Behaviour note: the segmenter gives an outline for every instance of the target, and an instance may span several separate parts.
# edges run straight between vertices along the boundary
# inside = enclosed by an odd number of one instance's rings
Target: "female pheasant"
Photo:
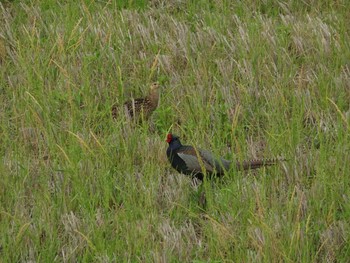
[[[131,118],[139,119],[140,118],[147,120],[152,114],[154,110],[158,107],[159,99],[159,84],[156,82],[151,84],[149,95],[145,97],[130,100],[124,103],[124,108],[128,116]],[[112,108],[112,114],[113,118],[117,118],[118,114],[118,108],[115,104]]]

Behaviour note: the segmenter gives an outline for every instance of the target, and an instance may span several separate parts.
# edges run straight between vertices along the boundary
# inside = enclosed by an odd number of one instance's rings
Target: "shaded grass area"
[[[1,3],[0,54],[0,150],[2,158],[0,164],[0,256],[5,261],[12,262],[33,260],[38,261],[222,261],[347,261],[349,254],[349,150],[350,92],[348,3],[344,1],[314,1],[275,3],[271,1],[232,3],[228,1],[195,1],[184,3],[180,1],[121,2],[117,4],[100,2],[58,3],[54,1],[15,1]],[[190,179],[176,173],[167,162],[165,136],[169,129],[181,136],[183,142],[206,148],[228,159],[245,159],[285,155],[289,161],[279,166],[248,173],[231,172],[222,180],[205,183],[200,189],[192,184]],[[135,124],[122,117],[113,122],[110,111],[113,103],[122,104],[128,97],[147,95],[149,83],[159,81],[162,86],[161,104],[148,123]],[[197,203],[204,188],[208,204],[204,211]]]

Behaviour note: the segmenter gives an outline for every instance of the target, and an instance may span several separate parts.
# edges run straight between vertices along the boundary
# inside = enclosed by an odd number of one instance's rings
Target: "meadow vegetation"
[[[331,1],[227,1],[223,0],[207,1],[41,1],[1,1],[0,4],[0,248],[0,262],[140,262],[347,262],[350,257],[350,192],[349,185],[350,135],[350,2],[345,0]],[[205,209],[199,205],[200,189],[192,184],[191,180],[172,169],[166,158],[166,135],[169,130],[181,136],[183,143],[196,145],[229,159],[249,159],[282,155],[289,160],[280,165],[247,173],[231,171],[222,179],[203,183],[207,201]],[[136,124],[121,116],[116,121],[110,116],[113,104],[122,105],[125,100],[147,94],[150,82],[158,81],[162,87],[160,105],[148,122]]]

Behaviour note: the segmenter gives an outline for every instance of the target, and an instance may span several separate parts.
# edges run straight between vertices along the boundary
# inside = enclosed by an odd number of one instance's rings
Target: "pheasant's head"
[[[167,136],[166,142],[170,143],[169,144],[169,148],[167,149],[175,150],[181,147],[182,145],[180,141],[179,137],[173,134],[169,133]]]
[[[157,82],[155,82],[151,84],[150,90],[153,92],[153,91],[157,91],[159,87],[159,83]]]
[[[167,136],[166,142],[168,142],[170,144],[172,142],[179,140],[179,137],[171,133],[170,132]]]

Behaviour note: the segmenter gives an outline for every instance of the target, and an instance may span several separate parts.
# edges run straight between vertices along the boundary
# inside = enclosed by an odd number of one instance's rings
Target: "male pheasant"
[[[151,116],[154,110],[158,107],[159,99],[159,84],[156,82],[151,84],[149,95],[148,96],[141,98],[133,99],[128,101],[124,103],[124,108],[128,116],[131,118],[139,119],[141,117],[146,120]],[[112,107],[112,114],[113,118],[117,118],[118,114],[118,108],[116,105]]]
[[[282,159],[266,159],[252,160],[240,162],[239,161],[235,162],[230,161],[223,158],[215,158],[211,152],[186,145],[182,145],[178,136],[169,133],[166,140],[169,144],[167,151],[167,156],[173,168],[179,172],[184,174],[193,176],[202,181],[204,177],[204,170],[208,176],[222,176],[224,172],[234,167],[238,170],[246,170],[259,168],[265,166],[275,165],[278,161],[282,161]]]

